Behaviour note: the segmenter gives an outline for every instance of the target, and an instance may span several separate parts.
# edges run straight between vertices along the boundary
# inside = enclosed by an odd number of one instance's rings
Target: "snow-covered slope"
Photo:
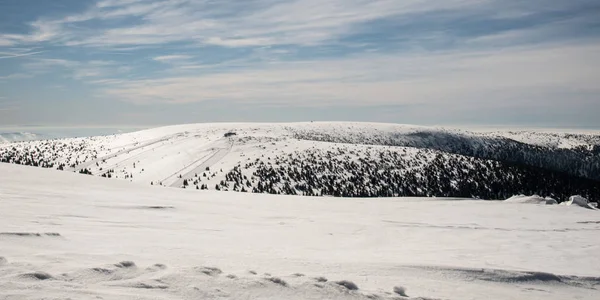
[[[524,143],[557,149],[572,149],[577,148],[590,149],[596,146],[600,146],[600,135],[588,133],[543,132],[528,131],[507,131],[497,131],[483,134],[493,137],[503,137]]]
[[[403,291],[413,298],[445,299],[597,299],[600,270],[598,235],[600,231],[600,213],[571,206],[519,204],[468,200],[397,198],[379,199],[298,197],[290,196],[172,189],[16,165],[0,164],[0,299],[356,299],[405,299],[393,293]],[[354,282],[360,289],[351,291],[334,282],[344,280]]]
[[[549,197],[544,198],[537,195],[528,196],[522,195],[516,195],[507,199],[503,201],[507,203],[528,204],[541,204],[554,205],[559,203],[554,199]]]
[[[407,125],[366,123],[329,122],[325,123],[258,124],[193,124],[164,127],[117,135],[72,139],[15,143],[0,146],[0,161],[68,170],[148,184],[199,189],[215,189],[279,194],[378,197],[401,196],[432,196],[477,197],[489,199],[505,199],[515,194],[541,194],[565,201],[570,195],[580,194],[592,200],[600,198],[599,180],[579,178],[578,173],[595,174],[593,170],[600,169],[600,155],[572,150],[556,153],[553,149],[531,144],[525,144],[504,138],[489,137],[485,134]],[[551,161],[554,167],[575,168],[557,171],[552,168],[539,168],[545,161]]]

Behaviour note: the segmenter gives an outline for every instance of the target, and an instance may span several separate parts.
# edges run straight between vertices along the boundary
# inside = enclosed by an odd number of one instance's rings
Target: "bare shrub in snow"
[[[279,285],[286,287],[288,286],[287,282],[277,277],[267,277],[269,278],[264,278],[267,280]]]
[[[45,280],[52,279],[53,277],[53,276],[45,272],[38,271],[38,272],[23,274],[22,277],[39,280]]]
[[[197,270],[206,275],[213,276],[217,276],[221,274],[222,272],[220,269],[212,267],[201,267]]]
[[[395,286],[393,289],[394,293],[404,297],[408,297],[406,293],[406,288],[402,286]]]
[[[156,271],[163,270],[167,268],[167,266],[163,264],[158,263],[146,268],[146,269],[150,271]]]
[[[115,265],[116,267],[123,268],[131,268],[136,266],[136,264],[134,262],[130,261],[123,261],[116,264]]]
[[[350,281],[344,280],[340,281],[336,281],[335,284],[342,286],[349,290],[357,290],[359,289],[357,285],[354,283]]]

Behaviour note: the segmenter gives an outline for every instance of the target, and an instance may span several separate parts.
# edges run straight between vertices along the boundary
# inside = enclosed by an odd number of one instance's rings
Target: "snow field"
[[[394,288],[401,285],[412,298],[426,297],[436,299],[597,299],[600,268],[599,246],[596,238],[600,229],[600,216],[597,211],[570,206],[514,204],[471,200],[403,198],[378,199],[305,197],[171,189],[23,166],[1,164],[0,169],[0,260],[0,296],[6,299],[39,299],[43,297],[90,299],[124,299],[136,295],[137,299],[375,299],[395,299]],[[324,284],[315,279],[322,276],[332,281],[349,280],[360,288],[354,292],[330,282]]]

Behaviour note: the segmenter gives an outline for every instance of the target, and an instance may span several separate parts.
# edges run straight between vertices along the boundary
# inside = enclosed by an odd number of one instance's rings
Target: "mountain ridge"
[[[5,144],[0,147],[0,161],[5,162],[54,168],[150,184],[200,189],[212,189],[262,193],[359,197],[423,196],[468,197],[491,199],[500,199],[519,194],[535,194],[558,198],[560,202],[575,193],[593,199],[600,199],[600,136],[528,132],[519,136],[520,142],[495,133],[476,133],[462,130],[395,124],[344,122],[305,122],[301,123],[224,123],[176,125],[117,135]]]

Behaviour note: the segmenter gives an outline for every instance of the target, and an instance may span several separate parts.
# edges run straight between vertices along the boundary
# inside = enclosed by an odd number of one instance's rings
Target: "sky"
[[[595,0],[164,0],[0,0],[0,126],[64,126],[155,125],[208,122],[362,121],[431,125],[495,125],[600,128],[600,2]]]

